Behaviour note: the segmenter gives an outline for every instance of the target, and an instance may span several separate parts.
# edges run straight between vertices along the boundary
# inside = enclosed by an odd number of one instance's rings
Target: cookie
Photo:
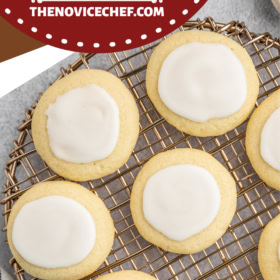
[[[139,132],[139,114],[135,101],[127,88],[119,79],[112,74],[101,70],[80,70],[72,73],[54,83],[41,97],[36,107],[32,121],[32,132],[34,144],[38,153],[51,169],[63,177],[76,181],[85,181],[100,178],[116,171],[129,159],[137,140]]]
[[[280,215],[279,215],[271,221],[265,228],[261,235],[258,250],[258,261],[261,272],[264,280],[278,280],[280,273],[280,233]]]
[[[278,0],[272,0],[272,2],[275,7],[280,14],[280,1]]]
[[[207,248],[220,238],[226,231],[235,213],[237,197],[235,183],[228,171],[215,159],[207,153],[196,149],[176,149],[160,153],[147,162],[138,175],[133,186],[131,198],[131,210],[135,225],[142,236],[151,243],[167,251],[183,254],[195,253]]]
[[[191,135],[203,137],[221,135],[233,129],[245,121],[254,107],[259,91],[259,80],[253,62],[245,49],[238,43],[220,34],[204,31],[193,31],[178,32],[172,35],[158,45],[151,56],[147,69],[146,83],[148,95],[157,110],[168,122],[179,130]]]
[[[139,271],[127,270],[128,271],[123,271],[111,273],[97,278],[99,280],[132,280],[130,279],[137,280],[155,280],[155,278],[145,273]]]
[[[276,129],[273,128],[270,123],[273,117],[278,111],[278,116],[280,116],[280,89],[262,102],[252,115],[249,121],[246,133],[246,151],[253,167],[260,178],[270,186],[276,189],[280,190],[280,148],[279,144],[280,138],[280,125],[279,127],[280,120],[279,118],[274,120]]]
[[[13,207],[8,222],[7,233],[9,246],[13,255],[20,266],[28,273],[36,278],[57,280],[80,279],[94,272],[104,261],[110,252],[113,244],[114,236],[114,226],[110,214],[101,199],[85,188],[75,183],[64,181],[43,182],[34,186],[20,197]]]

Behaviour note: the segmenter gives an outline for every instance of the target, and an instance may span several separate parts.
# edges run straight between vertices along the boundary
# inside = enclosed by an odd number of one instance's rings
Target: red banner
[[[23,0],[0,0],[0,15],[18,29],[30,36],[46,44],[61,48],[79,52],[87,52],[94,53],[118,51],[138,47],[149,43],[158,39],[171,32],[185,22],[197,12],[208,0]]]

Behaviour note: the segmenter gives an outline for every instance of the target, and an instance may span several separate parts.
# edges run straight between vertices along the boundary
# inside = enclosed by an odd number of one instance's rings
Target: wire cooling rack
[[[202,138],[190,136],[180,132],[166,122],[157,112],[147,96],[145,86],[145,78],[146,66],[153,49],[159,42],[155,43],[130,51],[102,55],[102,59],[107,59],[112,65],[108,70],[121,78],[135,98],[140,112],[140,124],[141,132],[136,146],[128,162],[116,172],[99,180],[91,181],[82,184],[101,197],[110,211],[114,221],[116,234],[113,249],[104,264],[92,275],[86,279],[94,279],[101,274],[126,269],[140,270],[150,274],[161,280],[182,279],[224,279],[262,279],[257,262],[257,252],[259,237],[265,225],[280,212],[280,193],[269,187],[261,181],[251,166],[245,151],[244,140],[247,121],[235,129],[224,135],[217,137]],[[230,226],[222,238],[209,248],[199,253],[191,255],[178,255],[164,251],[144,240],[135,227],[131,215],[129,204],[132,185],[137,174],[145,162],[157,153],[178,147],[187,147],[201,149],[211,154],[227,168],[235,180],[238,194],[238,204],[237,211]],[[249,32],[245,25],[237,22],[232,22],[228,24],[219,24],[209,17],[202,21],[198,20],[185,23],[178,31],[193,29],[202,29],[220,33],[230,37],[237,41],[246,48],[254,62],[260,78],[260,91],[257,105],[279,87],[280,77],[280,41],[271,38],[269,34],[256,35]],[[5,172],[7,179],[4,189],[4,198],[1,202],[4,206],[4,229],[5,233],[10,211],[15,202],[24,192],[35,184],[42,181],[63,179],[50,170],[35,151],[32,140],[31,123],[34,106],[26,112],[26,119],[19,127],[19,137],[15,142]],[[80,58],[67,69],[62,69],[59,79],[71,72],[81,68],[90,68],[95,54],[81,54]],[[13,257],[9,263],[13,267],[17,280],[32,279],[20,267]]]

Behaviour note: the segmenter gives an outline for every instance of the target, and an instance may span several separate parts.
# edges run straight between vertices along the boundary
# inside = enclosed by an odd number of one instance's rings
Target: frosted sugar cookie
[[[260,104],[260,105],[254,112],[249,121],[246,133],[246,150],[253,167],[262,180],[266,182],[270,186],[276,189],[280,190],[280,90],[278,90]]]
[[[13,207],[9,218],[7,232],[9,246],[13,255],[21,267],[28,273],[37,278],[51,280],[73,280],[80,279],[92,273],[102,264],[112,248],[114,236],[114,227],[112,219],[107,209],[101,199],[85,188],[75,183],[63,181],[49,182],[39,183],[22,195]]]
[[[133,186],[131,200],[131,210],[135,225],[142,236],[148,241],[158,246],[167,251],[186,254],[198,252],[210,246],[224,234],[232,219],[236,209],[236,203],[237,197],[235,183],[228,171],[215,159],[212,156],[205,152],[193,149],[178,149],[160,153],[147,162],[138,175]]]
[[[260,269],[264,280],[279,280],[280,270],[280,215],[279,215],[271,221],[265,228],[261,236],[259,244],[258,253],[258,260]]]
[[[145,273],[137,271],[129,270],[125,271],[116,272],[108,274],[107,274],[96,279],[101,280],[140,280],[155,280],[155,278]]]
[[[159,44],[154,51],[148,64],[146,82],[148,95],[158,111],[167,121],[181,131],[193,135],[202,137],[220,135],[231,130],[247,119],[255,104],[259,90],[259,83],[256,70],[250,57],[244,48],[233,40],[214,32],[198,31],[177,32]]]
[[[77,181],[84,181],[99,178],[115,171],[127,161],[137,141],[139,130],[139,114],[135,101],[126,86],[115,76],[105,71],[99,70],[80,70],[70,74],[53,84],[42,96],[34,112],[32,123],[32,133],[36,150],[47,164],[58,174],[66,178]]]

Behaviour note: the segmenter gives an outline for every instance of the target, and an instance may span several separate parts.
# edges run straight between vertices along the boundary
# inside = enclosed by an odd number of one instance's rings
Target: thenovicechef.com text
[[[164,8],[162,7],[102,7],[30,7],[32,17],[92,17],[130,17],[134,16],[143,17],[164,17]]]

